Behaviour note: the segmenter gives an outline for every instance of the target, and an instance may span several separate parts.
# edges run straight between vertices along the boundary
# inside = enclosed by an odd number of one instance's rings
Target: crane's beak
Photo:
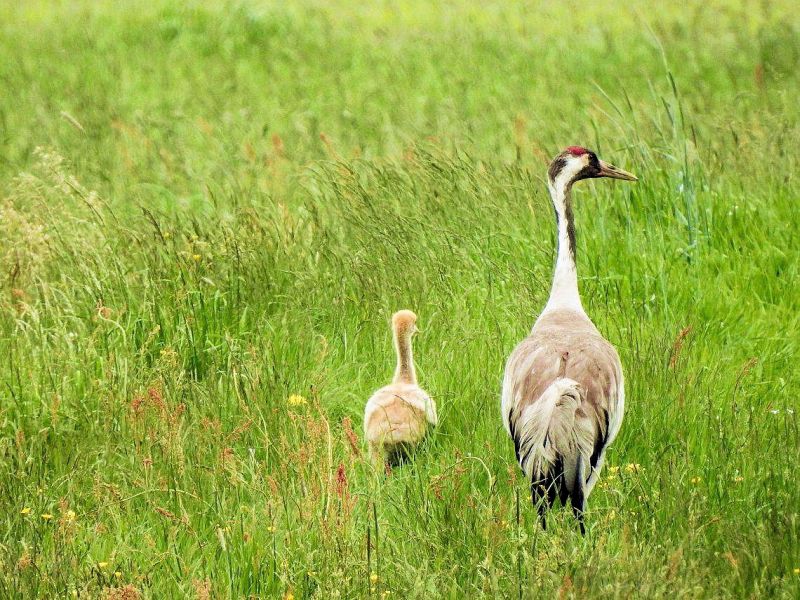
[[[637,177],[632,174],[604,161],[600,160],[600,172],[599,177],[606,177],[630,181],[638,181]]]

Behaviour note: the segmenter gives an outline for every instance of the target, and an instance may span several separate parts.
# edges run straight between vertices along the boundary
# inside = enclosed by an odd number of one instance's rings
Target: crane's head
[[[409,310],[400,310],[393,315],[392,320],[393,329],[399,337],[410,336],[419,331],[416,325],[417,317],[415,313]]]
[[[548,174],[551,185],[560,182],[564,185],[570,185],[575,182],[582,179],[606,177],[631,181],[637,181],[636,177],[632,174],[616,167],[599,159],[595,153],[583,147],[577,146],[570,146],[553,159],[548,170]]]

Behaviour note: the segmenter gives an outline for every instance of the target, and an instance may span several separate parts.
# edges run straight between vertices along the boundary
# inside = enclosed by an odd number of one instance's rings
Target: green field
[[[800,14],[791,0],[654,3],[640,1],[507,3],[493,0],[338,2],[28,0],[0,6],[0,598],[567,598],[797,598],[800,594],[800,291]],[[499,415],[500,385],[505,358],[530,329],[549,292],[555,231],[545,180],[548,159],[568,144],[584,145],[640,178],[635,185],[600,180],[575,186],[579,275],[584,307],[618,349],[626,372],[627,413],[600,484],[589,500],[587,537],[581,538],[569,510],[555,510],[542,533]],[[415,350],[420,382],[438,402],[440,424],[412,463],[384,478],[369,467],[360,419],[369,394],[390,380],[394,366],[389,317],[402,307],[420,315]]]

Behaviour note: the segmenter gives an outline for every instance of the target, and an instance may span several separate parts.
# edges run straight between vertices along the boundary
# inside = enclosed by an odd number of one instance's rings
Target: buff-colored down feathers
[[[378,467],[386,463],[396,464],[410,453],[416,445],[423,440],[430,426],[436,426],[437,420],[435,404],[428,394],[418,386],[413,362],[412,345],[412,337],[418,330],[416,326],[417,315],[408,310],[401,310],[393,315],[392,324],[395,349],[397,354],[397,366],[392,383],[376,391],[368,401],[365,410],[364,429],[371,457]]]

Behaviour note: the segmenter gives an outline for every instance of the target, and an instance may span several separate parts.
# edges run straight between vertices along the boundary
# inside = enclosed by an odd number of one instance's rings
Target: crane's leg
[[[582,536],[585,536],[586,533],[584,519],[585,500],[581,495],[581,499],[576,505],[576,500],[573,498],[572,500],[573,512],[579,524],[580,531]]]
[[[576,465],[576,470],[570,494],[570,500],[573,510],[574,515],[579,524],[581,535],[585,537],[585,531],[584,516],[586,496],[586,487],[585,466],[586,462],[583,456],[579,454]]]
[[[545,480],[531,481],[531,495],[532,503],[537,509],[542,529],[546,531],[546,513],[552,506],[555,500],[556,494],[555,486],[552,481],[548,486]]]

